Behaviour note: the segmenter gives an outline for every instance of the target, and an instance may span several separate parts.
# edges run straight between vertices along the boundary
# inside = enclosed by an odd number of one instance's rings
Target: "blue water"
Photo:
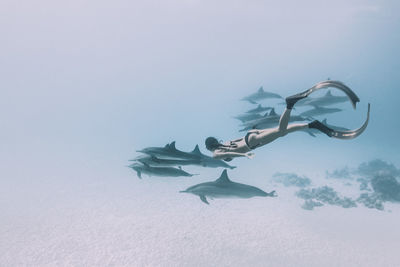
[[[249,202],[215,202],[233,211],[224,217],[214,209],[204,210],[201,202],[193,196],[180,196],[177,192],[194,183],[216,179],[222,170],[195,168],[188,170],[201,174],[196,179],[167,181],[157,178],[141,181],[126,167],[128,160],[137,156],[136,150],[149,146],[161,146],[175,140],[178,149],[190,151],[197,143],[205,154],[204,139],[210,135],[228,141],[241,136],[237,122],[232,117],[254,107],[239,99],[263,86],[267,90],[286,96],[302,91],[327,78],[342,81],[356,92],[361,100],[355,112],[349,103],[341,105],[345,111],[328,116],[328,123],[353,128],[359,127],[365,119],[367,104],[371,102],[371,119],[367,130],[358,138],[350,141],[334,140],[322,135],[313,138],[303,133],[293,133],[257,150],[254,159],[236,159],[232,164],[239,167],[230,174],[239,181],[270,189],[269,178],[276,172],[293,172],[322,179],[326,171],[346,166],[357,167],[360,163],[379,158],[400,167],[398,134],[400,130],[398,108],[400,73],[399,52],[400,4],[395,1],[276,2],[272,1],[125,1],[101,2],[89,0],[60,3],[51,1],[17,2],[2,1],[0,12],[1,95],[0,100],[0,165],[0,209],[3,219],[0,240],[12,240],[8,255],[0,257],[0,265],[37,264],[75,264],[157,265],[150,244],[156,240],[158,231],[166,231],[167,243],[175,240],[173,223],[168,229],[160,228],[159,220],[181,215],[184,209],[196,223],[195,213],[211,212],[215,223],[225,224],[224,218],[239,218]],[[283,220],[294,224],[315,220],[315,225],[324,215],[303,215],[292,194],[284,194],[270,208],[282,205],[291,211],[274,210],[278,219],[273,230],[285,232],[285,226],[279,227]],[[144,251],[131,251],[137,244],[126,236],[124,244],[113,252],[106,251],[106,247],[121,238],[122,230],[112,226],[119,223],[112,215],[124,220],[124,226],[129,227],[131,221],[140,221],[139,228],[147,224],[154,230],[148,239],[143,239],[146,234],[134,237],[146,246]],[[310,247],[315,250],[327,242],[325,249],[333,255],[338,255],[337,242],[346,242],[347,230],[343,230],[343,239],[337,241],[331,231],[323,232],[321,240],[314,240],[312,230],[288,231],[311,240]],[[244,238],[240,247],[217,247],[223,251],[223,258],[215,258],[215,250],[203,247],[204,253],[220,264],[229,263],[228,256],[233,251],[252,250],[251,240]],[[20,243],[46,232],[50,228],[56,232],[43,238],[52,248],[47,256],[38,257],[49,248],[35,240],[30,251]],[[369,221],[375,213],[360,206],[355,215],[344,215],[342,210],[333,210],[330,214]],[[355,252],[367,264],[394,263],[397,259],[394,255],[385,262],[362,249]],[[282,245],[275,262],[278,266],[298,261],[297,256],[284,254],[287,246]],[[395,245],[397,233],[377,229],[372,234],[373,238],[385,237],[389,248]],[[395,204],[391,214],[386,212],[383,219],[375,223],[388,227],[400,212]],[[221,225],[219,239],[230,244],[233,228],[225,233]],[[146,260],[136,261],[123,253],[124,248],[136,255],[150,255]],[[248,210],[247,216],[255,216],[260,230],[266,217],[259,217],[259,211]],[[351,235],[351,244],[363,243],[362,235],[370,232],[366,231]],[[320,254],[315,261],[306,257],[302,265],[325,264]],[[350,257],[335,261],[336,265],[355,265]],[[77,260],[80,253],[106,261]],[[73,244],[79,244],[82,234],[87,245],[75,252]],[[210,225],[206,225],[195,233],[196,243]],[[246,221],[240,221],[242,235],[251,229]],[[96,233],[104,231],[111,233],[104,240],[96,238]],[[284,111],[277,101],[265,101],[265,105],[276,104],[278,113]],[[172,258],[173,263],[187,264],[186,259]],[[172,262],[163,257],[159,263],[166,266]],[[168,214],[162,213],[166,200],[171,201],[167,208]],[[175,254],[186,244],[177,242]],[[70,249],[71,256],[63,256],[62,249]],[[255,249],[254,257],[268,257]],[[291,248],[289,236],[281,241]],[[10,246],[0,241],[0,251]],[[87,234],[86,227],[94,231],[93,236]],[[191,251],[183,251],[184,255],[190,258]],[[90,245],[92,239],[97,246],[94,250]],[[149,205],[146,212],[140,207],[145,204]],[[274,254],[272,247],[267,246],[268,253]],[[197,205],[195,211],[190,211],[191,205]],[[390,249],[378,255],[389,255]],[[197,263],[213,265],[198,259]],[[79,225],[72,229],[67,225]]]

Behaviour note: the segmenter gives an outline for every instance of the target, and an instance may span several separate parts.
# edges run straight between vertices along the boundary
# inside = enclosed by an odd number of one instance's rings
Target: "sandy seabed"
[[[278,190],[278,198],[228,199],[210,200],[210,205],[203,204],[197,196],[177,193],[195,182],[187,178],[165,183],[161,178],[138,180],[132,173],[132,177],[116,179],[110,184],[106,179],[85,178],[56,181],[45,178],[19,186],[21,182],[10,182],[3,187],[1,199],[0,248],[0,266],[7,266],[398,266],[400,256],[397,252],[400,245],[400,231],[398,226],[400,209],[397,205],[387,205],[384,212],[360,207],[347,209],[334,206],[326,206],[309,211],[300,208],[302,201],[294,197],[292,191]],[[256,185],[267,190],[271,189],[271,184],[266,182]]]

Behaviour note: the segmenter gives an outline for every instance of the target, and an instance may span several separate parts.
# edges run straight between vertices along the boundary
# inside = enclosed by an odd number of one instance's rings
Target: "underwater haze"
[[[0,91],[0,218],[0,266],[375,266],[398,266],[400,241],[400,155],[398,103],[400,98],[400,18],[398,1],[315,1],[225,1],[172,0],[162,1],[96,1],[92,0],[50,1],[2,0],[0,4]],[[255,186],[267,192],[276,190],[278,197],[259,197],[248,199],[211,199],[208,206],[195,195],[178,193],[195,184],[217,180],[224,168],[182,167],[186,171],[200,175],[189,177],[137,177],[136,172],[127,167],[143,148],[164,145],[175,140],[177,149],[190,152],[198,143],[202,152],[212,156],[205,148],[204,141],[209,135],[225,141],[244,136],[233,117],[257,106],[240,100],[260,88],[286,97],[305,90],[327,78],[341,81],[354,90],[361,100],[354,111],[350,102],[338,105],[343,111],[327,115],[328,123],[351,129],[359,128],[366,118],[367,106],[371,102],[371,117],[367,130],[354,140],[336,140],[321,134],[314,138],[303,132],[292,133],[256,150],[254,159],[238,158],[228,164],[238,167],[227,172],[232,181]],[[274,105],[279,115],[285,109],[278,98],[259,102],[266,106]],[[337,90],[331,89],[333,95],[344,95]]]

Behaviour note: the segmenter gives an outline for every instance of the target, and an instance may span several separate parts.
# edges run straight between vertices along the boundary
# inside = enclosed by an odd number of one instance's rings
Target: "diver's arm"
[[[246,157],[250,158],[254,157],[254,153],[249,152],[245,153],[232,152],[218,151],[214,151],[213,157],[217,159],[221,159],[237,157]]]

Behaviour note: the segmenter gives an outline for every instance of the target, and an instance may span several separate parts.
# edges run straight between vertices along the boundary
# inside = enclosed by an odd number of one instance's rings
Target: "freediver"
[[[344,92],[351,102],[354,108],[356,108],[356,103],[360,101],[356,94],[348,87],[339,81],[326,80],[318,83],[309,89],[303,92],[286,98],[286,108],[282,115],[281,115],[278,127],[260,130],[256,129],[250,130],[244,137],[223,144],[213,137],[208,137],[205,141],[206,148],[213,153],[213,158],[221,159],[229,161],[236,157],[245,157],[252,158],[254,154],[252,150],[270,143],[280,137],[282,137],[290,133],[308,128],[316,129],[329,136],[340,139],[352,139],[358,136],[366,129],[369,120],[370,104],[368,106],[367,119],[361,127],[355,130],[345,131],[340,131],[332,129],[317,120],[315,120],[309,123],[298,123],[289,125],[290,114],[294,105],[300,100],[307,97],[312,93],[317,90],[330,87],[336,88]]]

